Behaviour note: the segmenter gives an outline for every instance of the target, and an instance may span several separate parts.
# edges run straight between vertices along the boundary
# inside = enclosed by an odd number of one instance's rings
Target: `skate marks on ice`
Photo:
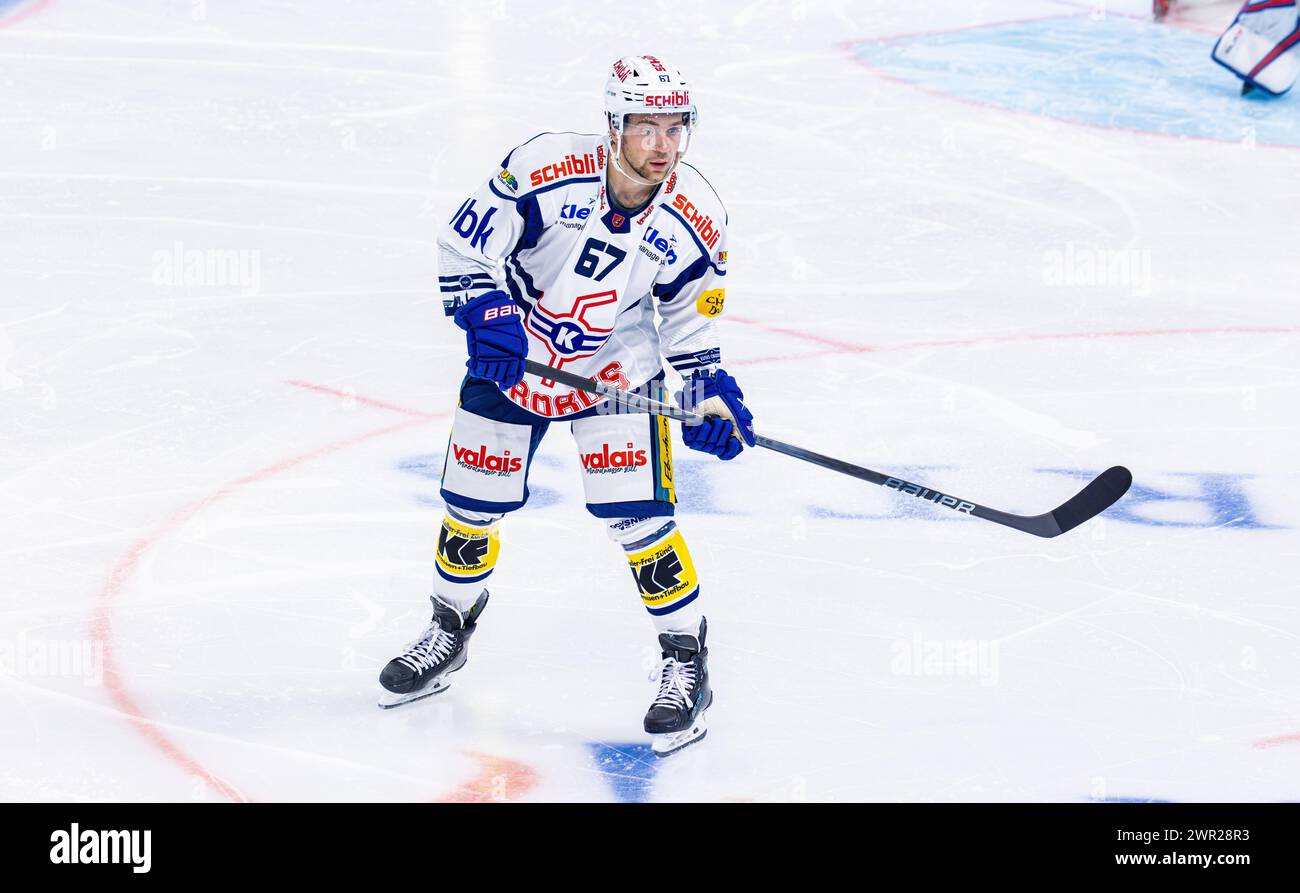
[[[90,629],[92,641],[102,642],[104,688],[112,704],[148,742],[176,767],[225,798],[241,803],[251,799],[240,788],[207,767],[176,739],[176,725],[159,721],[133,686],[118,654],[114,629],[120,607],[143,563],[159,544],[176,535],[202,512],[252,486],[262,483],[299,466],[384,436],[426,423],[436,416],[417,413],[415,418],[321,445],[265,466],[239,478],[219,486],[208,494],[177,509],[150,531],[142,535],[112,566],[93,603]]]
[[[867,489],[827,494],[816,486],[824,477],[809,475],[799,504],[755,505],[750,471],[684,462],[683,467],[698,469],[698,480],[712,489],[692,505],[682,507],[692,514],[707,513],[693,520],[736,532],[735,541],[767,544],[790,556],[774,561],[757,549],[748,567],[718,561],[712,589],[720,610],[738,617],[730,628],[739,631],[744,610],[753,607],[752,627],[719,653],[732,678],[722,705],[725,713],[705,742],[669,760],[644,765],[645,741],[638,739],[636,721],[642,704],[633,697],[630,711],[611,708],[608,725],[583,704],[572,709],[574,729],[564,733],[554,731],[523,696],[547,686],[534,686],[518,670],[537,665],[527,639],[510,640],[507,623],[491,634],[497,637],[498,652],[477,657],[475,685],[439,697],[464,698],[455,708],[464,722],[440,731],[436,707],[414,704],[410,709],[435,713],[391,723],[367,699],[374,681],[366,663],[391,642],[385,629],[375,630],[373,609],[353,599],[344,605],[351,589],[366,592],[392,615],[404,606],[411,590],[425,586],[416,544],[407,553],[406,569],[390,562],[387,540],[402,527],[381,517],[384,512],[411,516],[403,523],[407,531],[421,523],[409,501],[417,491],[431,504],[436,499],[437,486],[428,486],[436,457],[425,460],[425,468],[393,473],[397,458],[441,451],[446,431],[435,425],[374,440],[379,448],[334,453],[326,473],[371,488],[366,494],[331,500],[326,489],[304,490],[266,507],[284,531],[304,534],[294,543],[289,536],[278,543],[284,558],[319,562],[324,569],[339,568],[335,555],[373,560],[374,567],[368,575],[359,570],[341,586],[319,577],[304,577],[300,592],[285,591],[285,583],[293,584],[290,567],[282,575],[247,571],[246,560],[267,551],[267,516],[255,501],[223,497],[169,534],[169,542],[160,550],[154,543],[123,568],[125,589],[114,617],[119,675],[130,675],[130,684],[144,715],[140,719],[153,724],[202,765],[230,774],[229,783],[249,799],[279,799],[314,786],[323,796],[432,799],[436,797],[479,801],[510,799],[726,799],[729,794],[757,799],[932,798],[959,797],[968,789],[966,779],[983,770],[979,757],[968,759],[953,745],[949,750],[933,743],[956,736],[983,736],[989,766],[995,766],[1001,788],[989,787],[984,796],[1195,799],[1195,794],[1212,795],[1218,789],[1192,787],[1204,780],[1232,779],[1234,792],[1256,796],[1244,779],[1256,770],[1294,760],[1296,741],[1288,740],[1298,726],[1277,706],[1287,700],[1284,678],[1296,678],[1281,657],[1262,659],[1260,672],[1235,674],[1261,691],[1215,684],[1207,694],[1196,691],[1199,681],[1214,683],[1219,679],[1210,663],[1223,662],[1226,649],[1218,641],[1237,624],[1231,616],[1269,622],[1282,630],[1294,625],[1286,613],[1290,601],[1278,593],[1284,589],[1286,568],[1275,550],[1285,532],[1267,527],[1295,526],[1291,485],[1273,486],[1290,466],[1261,449],[1234,454],[1186,445],[1177,460],[1162,459],[1157,449],[1142,454],[1137,485],[1164,495],[1143,500],[1142,489],[1135,489],[1122,505],[1132,517],[1102,519],[1107,536],[1103,543],[1094,531],[1073,542],[1081,547],[1064,556],[1071,564],[1054,563],[1063,557],[1026,557],[1022,546],[988,548],[990,539],[969,528],[961,518],[899,518],[897,524],[888,524],[889,512],[910,511],[917,501],[904,502],[880,492],[878,503]],[[313,6],[313,16],[299,16],[292,31],[277,35],[267,29],[261,15],[247,22],[237,20],[236,10],[222,22],[233,40],[207,40],[202,45],[189,42],[179,49],[212,57],[217,62],[257,61],[277,36],[295,42],[274,44],[276,49],[311,55],[269,60],[284,67],[258,67],[258,96],[268,89],[286,96],[291,92],[303,114],[317,119],[318,130],[249,129],[220,146],[237,150],[238,142],[248,145],[252,152],[310,150],[322,133],[338,138],[336,118],[345,124],[366,115],[384,115],[383,122],[399,126],[412,112],[418,129],[385,132],[358,128],[362,149],[372,151],[365,169],[391,169],[391,177],[348,176],[352,171],[328,164],[262,169],[238,163],[244,158],[206,153],[193,140],[178,145],[183,151],[197,151],[187,163],[151,171],[157,152],[119,158],[113,169],[96,173],[98,155],[61,142],[61,155],[35,155],[10,178],[0,177],[9,187],[52,195],[57,187],[68,192],[57,194],[61,207],[23,206],[20,211],[89,215],[102,204],[98,199],[131,200],[120,210],[130,222],[122,227],[104,228],[104,250],[118,256],[135,244],[127,236],[157,227],[193,226],[183,220],[196,217],[200,225],[222,227],[213,236],[234,234],[252,241],[252,229],[232,229],[218,218],[247,219],[234,213],[238,203],[255,202],[276,233],[293,224],[302,235],[326,228],[348,252],[325,251],[318,241],[313,251],[296,251],[295,275],[330,262],[337,253],[350,256],[374,246],[376,251],[392,247],[391,255],[403,257],[420,242],[411,226],[407,206],[413,207],[421,197],[428,198],[431,216],[441,216],[449,199],[441,184],[425,187],[415,180],[428,172],[419,159],[445,148],[433,144],[466,146],[459,154],[454,148],[443,164],[448,172],[456,172],[462,156],[483,150],[478,132],[490,116],[460,117],[471,133],[459,133],[456,140],[423,140],[422,132],[438,123],[432,118],[419,118],[421,86],[434,81],[366,73],[392,64],[423,72],[440,57],[388,48],[403,40],[393,29],[401,26],[368,16],[377,23],[369,30],[343,30],[328,15],[332,4]],[[732,329],[732,346],[742,343],[739,362],[748,372],[755,395],[780,395],[780,372],[796,368],[787,364],[768,374],[767,367],[786,361],[826,356],[840,369],[855,361],[853,339],[908,340],[919,336],[975,346],[976,341],[995,347],[972,360],[1009,354],[1026,348],[1004,342],[1028,341],[1040,336],[1026,333],[1058,331],[1072,322],[1053,316],[1050,304],[1037,300],[1037,282],[1030,283],[1032,295],[1012,292],[999,307],[1004,318],[983,316],[977,321],[954,323],[950,312],[968,304],[977,305],[990,295],[966,290],[965,283],[990,285],[979,264],[964,263],[954,269],[953,288],[904,307],[900,302],[896,329],[883,332],[863,318],[863,302],[848,299],[859,281],[880,282],[875,268],[828,266],[818,296],[824,317],[821,332],[840,336],[815,338],[774,337],[780,332],[755,330],[752,325]],[[361,263],[354,272],[340,267],[338,276],[272,284],[257,302],[240,308],[265,321],[276,333],[268,351],[250,354],[248,369],[234,370],[258,386],[257,365],[269,352],[291,359],[282,378],[293,375],[338,386],[331,390],[310,389],[345,406],[380,408],[343,386],[347,382],[374,382],[380,395],[437,393],[432,405],[445,396],[451,406],[450,380],[434,387],[421,371],[414,383],[410,367],[376,369],[374,355],[368,348],[317,359],[311,351],[297,349],[312,338],[328,338],[335,326],[352,338],[360,327],[372,327],[376,309],[396,313],[430,300],[415,287],[420,282],[404,264],[391,271],[389,280],[374,282],[375,265]],[[987,690],[973,677],[892,677],[888,671],[888,644],[897,637],[906,644],[913,626],[898,631],[879,622],[883,602],[930,637],[1013,636],[1016,629],[1029,630],[1012,641],[1022,648],[1074,622],[1032,627],[1050,617],[1090,603],[1088,620],[1100,625],[1092,599],[1078,598],[1079,590],[1043,592],[1043,580],[1071,583],[1061,577],[1093,561],[1120,590],[1145,592],[1165,605],[1147,598],[1131,606],[1132,596],[1118,596],[1100,609],[1109,611],[1118,604],[1124,611],[1103,622],[1145,644],[1143,648],[1098,639],[1096,629],[1078,629],[1078,637],[1059,635],[1030,654],[1046,672],[1030,687],[1042,692],[1042,704],[1027,695],[1015,702],[1014,669],[1008,662],[1004,688]],[[1019,430],[1045,439],[1048,450],[1037,444],[1012,455],[994,453],[993,448],[955,457],[949,449],[910,450],[887,438],[906,436],[903,430],[884,431],[879,448],[863,448],[863,461],[875,455],[932,463],[961,463],[942,472],[953,475],[952,486],[986,486],[978,474],[995,459],[1001,478],[986,485],[1021,479],[1031,485],[1023,493],[1031,506],[1035,496],[1068,484],[1071,472],[1100,464],[1100,456],[1072,454],[1078,435],[1093,432],[1110,438],[1120,427],[1147,437],[1159,427],[1178,427],[1184,421],[1173,412],[1130,421],[1118,415],[1095,412],[1096,421],[1078,422],[1062,415],[1063,428],[1041,424],[1054,418],[1050,402],[1021,404],[1038,414],[1038,419],[1015,412],[1015,406],[993,404],[969,387],[955,388],[960,403],[973,409],[992,408],[1020,423]],[[817,626],[816,648],[828,671],[817,675],[819,684],[832,686],[830,691],[820,690],[814,706],[798,712],[791,729],[766,727],[750,717],[766,706],[735,686],[769,690],[767,667],[784,653],[779,635],[788,623],[776,610],[763,611],[783,596],[776,582],[795,581],[795,574],[781,563],[812,574],[824,567],[815,587],[802,586],[822,594],[805,626]],[[1070,203],[1069,213],[1053,210],[1053,193],[1037,180],[993,177],[1025,188],[971,192],[973,206],[976,200],[1003,208],[986,231],[990,243],[1023,239],[1023,230],[1062,219],[1070,228],[1061,230],[1060,239],[1087,237],[1105,240],[1142,231],[1140,225],[1156,218],[1157,202],[1134,200],[1131,215],[1105,205]],[[800,132],[818,134],[824,118],[841,127],[847,118],[861,112],[857,85],[878,88],[884,97],[905,96],[910,103],[917,95],[915,91],[897,89],[831,55],[837,67],[826,83],[837,88],[819,96],[815,117],[810,113],[803,65],[764,83],[762,102],[776,102]],[[864,240],[851,229],[821,225],[820,217],[831,215],[834,205],[808,207],[822,189],[800,190],[797,196],[780,183],[749,200],[738,234],[766,225],[786,233],[795,222],[800,228],[817,229],[817,249],[805,251],[810,260],[836,257],[853,262]],[[1097,764],[1120,766],[1135,756],[1196,745],[1195,733],[1210,731],[1239,738],[1234,747],[1260,739],[1276,743],[1255,745],[1255,755],[1277,763],[1235,762],[1226,745],[1214,755],[1221,759],[1217,766],[1208,762],[1169,768],[1154,761],[1138,765],[1154,783],[1111,778],[1105,792],[1091,791],[1073,770],[1090,762],[1089,751],[1105,753]],[[4,33],[15,39],[21,30],[25,44],[8,43],[6,52],[54,53],[84,47],[90,55],[108,56],[119,51],[133,57],[155,52],[141,43],[165,42],[171,39],[160,34],[142,41],[106,35],[102,40],[90,34],[102,24],[84,12],[74,17],[76,4],[52,4],[60,25],[77,28],[81,35],[30,37],[39,21],[29,18],[27,26]],[[262,457],[214,480],[198,448],[157,469],[164,483],[173,484],[175,496],[158,491],[167,504],[140,527],[141,536],[178,505],[197,499],[221,481],[244,473],[276,457]],[[535,615],[529,622],[553,632],[580,618],[578,626],[603,633],[643,621],[620,613],[624,608],[613,595],[607,605],[575,605],[562,590],[545,594],[558,605],[525,604],[524,598],[518,604]],[[785,281],[779,259],[754,250],[751,263],[736,265],[738,298],[744,299],[747,314],[776,322],[784,318],[776,297],[801,283]],[[891,146],[912,154],[924,145],[932,123],[901,109],[862,147],[864,167],[880,165],[893,171]],[[135,777],[121,775],[133,796],[171,796],[175,764],[158,758],[160,750],[133,734],[123,721],[113,723],[135,757]],[[569,125],[589,113],[588,91],[577,90],[580,66],[567,67],[563,77],[571,78],[574,99],[563,104],[549,98],[558,93],[553,82],[535,88],[528,99],[542,112],[528,118],[538,129]],[[18,107],[18,115],[64,127],[65,107],[46,97],[76,66],[38,62],[10,55],[15,67],[31,66],[45,77],[28,79],[42,89],[33,93],[32,111]],[[1155,313],[1076,320],[1081,326],[1136,329],[1268,320],[1265,314],[1202,314],[1164,320]],[[1168,548],[1182,537],[1205,544],[1201,549],[1184,549],[1190,558],[1220,553],[1222,562],[1237,565],[1242,598],[1227,600],[1217,578],[1188,572]],[[989,168],[950,156],[944,162],[959,184],[919,180],[909,187],[919,202],[951,201],[953,187],[971,190],[973,185],[988,182]],[[332,308],[299,325],[289,311],[305,313],[316,299],[309,289],[319,283],[337,293],[368,295],[377,283],[393,286],[383,292],[389,295],[410,294],[411,300],[377,306],[372,300],[346,304],[336,315]],[[733,102],[715,102],[720,121],[729,118],[735,126],[710,131],[717,160],[738,161],[755,134]],[[162,62],[138,65],[124,60],[106,66],[125,78],[138,67],[147,96],[157,91],[156,74],[169,73],[169,82],[177,84],[216,71],[238,75],[230,66],[179,64],[163,69]],[[247,536],[202,544],[216,553],[217,546],[226,560],[213,560],[211,567],[184,569],[183,561],[191,556],[185,543],[200,527],[233,531],[241,523],[251,528]],[[67,336],[61,342],[28,340],[27,330],[10,329],[17,350],[8,372],[24,381],[21,387],[4,391],[5,397],[30,393],[35,381],[27,360],[39,348],[66,349]],[[335,75],[348,69],[348,79],[365,89],[318,103],[314,84],[328,81],[278,81],[300,70],[293,63]],[[556,487],[556,500],[568,503],[529,519],[526,524],[571,524],[575,535],[589,536],[571,478],[563,491]],[[897,255],[898,264],[884,268],[903,283],[929,271],[931,257],[916,243],[882,241]],[[167,640],[168,632],[196,634],[178,643],[196,649],[201,660],[178,665],[184,672],[177,685],[168,689],[152,667],[185,651]],[[715,54],[719,67],[703,75],[701,89],[719,99],[749,96],[751,82],[742,83],[721,67],[727,63]],[[850,563],[822,564],[836,555],[871,555],[875,568],[899,572],[858,593]],[[223,648],[220,640],[262,625],[273,631],[307,631],[287,652],[271,635],[243,649]],[[337,430],[340,418],[321,419],[322,429],[296,430],[284,453],[364,429]],[[1001,394],[1002,380],[1013,394],[1018,378],[953,369],[948,376],[955,382],[982,387],[985,394]],[[790,173],[797,176],[815,169],[815,160],[799,150],[806,142],[769,140]],[[1151,156],[1146,177],[1172,179],[1176,174],[1156,154],[1178,146],[1174,140],[1125,140]],[[896,7],[897,30],[942,26],[949,21],[944,10],[909,15],[910,6]],[[932,103],[963,115],[981,116],[990,129],[1007,120],[1005,110],[972,104],[959,105],[949,97]],[[943,391],[944,381],[935,376],[901,378],[908,403]],[[768,58],[770,18],[754,13],[747,51],[751,56]],[[1185,673],[1187,697],[1182,712],[1164,711],[1171,690],[1179,686],[1167,663],[1157,660],[1151,649],[1163,655]],[[1154,672],[1122,678],[1106,670],[1086,673],[1099,659],[1112,662],[1132,652],[1132,663]],[[300,703],[271,686],[267,689],[264,671],[268,666],[283,674],[299,673],[285,685],[301,691],[320,688],[321,692],[306,694]],[[813,438],[829,449],[845,434],[832,412],[819,417]],[[943,563],[963,573],[960,590],[935,591],[947,574],[937,574],[929,562],[941,546]],[[1098,378],[1096,389],[1112,385],[1128,395],[1143,387],[1168,384],[1167,377],[1153,380],[1136,375],[1133,381]],[[1180,295],[1193,309],[1201,298],[1216,294],[1199,282],[1196,270],[1179,268],[1189,284]],[[476,90],[515,98],[488,65],[478,70]],[[751,184],[727,173],[729,165],[708,165],[733,181],[717,183],[729,200],[744,202],[742,197]],[[115,556],[83,551],[67,562],[77,561],[99,578]],[[373,42],[378,45],[327,59],[325,48],[316,49],[313,38],[327,39],[330,44]],[[1219,76],[1208,59],[1208,42],[1186,64],[1202,73],[1210,90]],[[218,315],[195,324],[194,332],[202,336],[233,329],[240,321]],[[1061,136],[1078,130],[1051,120],[1024,119],[1037,130],[1041,121],[1045,139],[1063,144]],[[1085,152],[1073,157],[1065,174],[1103,179],[1106,172],[1089,165]],[[936,54],[961,68],[986,55],[974,46]],[[500,761],[515,761],[532,771],[535,785],[527,791],[510,781],[508,767]],[[861,650],[873,642],[821,627],[863,625],[853,631],[876,636],[872,661],[860,660]],[[362,651],[354,668],[341,671],[333,649],[341,642]],[[929,38],[916,38],[916,55],[883,69],[906,80],[904,67],[924,58]],[[834,34],[809,34],[810,51],[822,51],[843,36],[866,32],[845,29]],[[886,427],[890,415],[897,417],[906,407],[876,403],[869,427]],[[523,536],[515,540],[520,561],[554,557],[532,549],[540,538]],[[1254,714],[1218,711],[1230,698],[1249,694],[1256,701]],[[142,191],[125,196],[101,188],[96,181],[110,176],[132,178],[124,184]],[[618,690],[608,680],[618,672],[600,673],[597,699],[616,705]],[[1166,103],[1172,120],[1160,126],[1161,131],[1179,131],[1188,102]],[[1005,692],[999,724],[1007,731],[995,731],[980,715],[999,704],[989,693]],[[539,478],[551,485],[568,475],[569,464],[542,465]],[[983,626],[986,608],[1025,621],[1023,626],[1002,622],[987,631]],[[391,778],[358,765],[369,764],[377,768],[418,765],[411,777]],[[52,461],[40,467],[55,472],[43,483],[53,494],[69,473]],[[329,543],[335,554],[325,554],[318,537],[351,527],[354,538]],[[932,715],[918,717],[909,704],[891,712],[895,703],[914,698],[935,705]],[[1158,573],[1181,574],[1190,581],[1182,592],[1159,585]],[[180,133],[203,107],[172,106]],[[794,686],[772,694],[776,706],[792,708],[800,700]],[[1203,475],[1175,476],[1198,469],[1234,478],[1216,490]],[[418,422],[416,414],[401,412],[385,417],[377,412],[373,424]],[[312,751],[334,750],[334,756],[353,761],[328,765],[307,757]],[[823,517],[811,513],[814,505],[845,516],[876,515],[880,520]],[[947,204],[937,205],[920,223],[943,225]],[[1275,104],[1240,104],[1247,108],[1271,112],[1294,106],[1294,99]],[[433,341],[433,328],[408,327],[412,341]],[[1231,200],[1206,187],[1207,202],[1234,210]],[[801,40],[800,28],[782,27],[773,40]],[[230,412],[231,424],[250,429],[260,420]],[[407,157],[378,142],[381,137],[413,147]],[[56,221],[25,220],[26,228],[65,226],[68,217]],[[949,627],[940,627],[946,608],[980,607],[962,614],[955,610]],[[969,245],[970,231],[953,238],[943,247],[959,249]],[[34,6],[0,2],[0,25],[8,13]],[[1244,169],[1237,188],[1246,197],[1256,192]],[[1051,700],[1066,692],[1073,699],[1066,709],[1054,710]],[[71,377],[83,359],[74,350],[65,357]],[[889,346],[882,351],[948,346],[940,343]],[[1083,332],[1061,334],[1082,345],[1097,336]],[[1112,24],[1096,23],[1090,37],[1097,43]],[[1131,695],[1141,709],[1125,710],[1121,719],[1116,710]],[[979,596],[1019,596],[1020,605],[1011,605]],[[376,229],[377,221],[391,221],[391,226],[365,234],[356,219]],[[1115,340],[1135,352],[1153,341]],[[1292,793],[1290,783],[1272,778],[1279,796]],[[610,583],[626,584],[626,570],[610,571]],[[1019,208],[1029,218],[1022,229],[1010,223]],[[176,623],[163,626],[154,621],[167,612],[177,615]],[[857,196],[851,168],[840,182]],[[202,353],[171,361],[192,368]],[[238,658],[239,664],[229,668],[206,658]],[[166,296],[164,323],[179,305]],[[619,667],[617,654],[602,656],[602,666]],[[829,607],[846,612],[861,606],[862,612],[832,618]],[[1274,391],[1261,388],[1261,406],[1267,409]],[[948,97],[956,94],[948,82],[932,85]],[[49,290],[53,299],[76,294],[75,289]],[[514,50],[509,33],[499,32],[506,53]],[[291,520],[315,517],[317,522],[295,529]],[[308,203],[322,203],[320,213],[299,213]],[[159,584],[149,582],[150,572],[174,591],[166,596]],[[875,195],[876,180],[867,180],[861,193]],[[567,668],[552,654],[541,657],[556,660],[555,679]],[[290,305],[267,298],[313,298]],[[218,723],[226,738],[204,737]],[[356,426],[370,426],[369,416],[357,412]],[[217,203],[220,189],[231,194],[229,205]],[[771,409],[767,417],[774,421],[787,418],[782,411]],[[1202,708],[1210,694],[1217,712],[1211,714]],[[1069,75],[1056,73],[1050,80],[1054,89]],[[761,202],[771,199],[774,209],[765,218]],[[953,696],[942,703],[942,686],[953,687]],[[1043,51],[1035,46],[1019,50],[1028,57]],[[1242,493],[1248,512],[1233,509]],[[899,370],[875,370],[886,381]],[[84,754],[86,765],[97,765],[94,752]],[[278,777],[276,768],[286,766],[292,778]],[[712,549],[706,536],[701,536],[701,553]],[[311,733],[304,735],[295,727],[306,720]],[[1263,632],[1247,640],[1262,648]],[[89,222],[98,228],[110,209]],[[816,21],[816,5],[801,29]],[[514,121],[496,133],[513,135]],[[1094,385],[1066,382],[1080,392]],[[1162,73],[1172,91],[1180,82]],[[1042,146],[1042,155],[1068,146]],[[917,371],[933,373],[930,358]],[[163,425],[165,420],[141,419],[142,424]],[[916,524],[920,520],[942,520],[944,525]],[[252,124],[278,123],[261,115]],[[424,414],[424,403],[415,399],[415,413]],[[411,610],[424,607],[420,597],[411,602]],[[441,760],[446,772],[427,768]],[[958,285],[956,271],[964,271],[968,277]],[[568,447],[567,438],[559,437],[556,448]],[[171,244],[171,237],[159,238],[160,248]],[[230,55],[235,44],[249,52]],[[1264,370],[1277,382],[1280,370]],[[1223,419],[1185,424],[1223,424]],[[1171,614],[1176,622],[1171,631],[1165,627]],[[149,196],[171,203],[170,211]],[[605,542],[592,543],[592,549],[605,550]],[[942,776],[937,786],[928,780],[934,774]],[[465,70],[451,72],[463,83]],[[927,233],[950,232],[950,228],[924,230]],[[882,777],[900,779],[894,784],[882,783]],[[1188,401],[1195,401],[1195,389],[1188,389]],[[67,176],[66,188],[53,181]],[[1245,478],[1246,472],[1258,472],[1258,479]],[[724,559],[727,539],[719,538]],[[1055,735],[1040,731],[1054,724]],[[293,762],[302,761],[301,771],[293,771]],[[792,385],[789,406],[797,402]],[[758,463],[751,464],[755,477],[760,473]],[[777,361],[770,353],[788,352]],[[455,344],[439,333],[440,343]],[[372,749],[381,738],[382,746],[377,754]],[[1053,562],[1049,569],[1032,562]],[[518,9],[524,21],[532,14]],[[1242,134],[1231,132],[1228,138],[1239,139]],[[31,41],[40,40],[44,46],[33,47]],[[1281,776],[1277,769],[1269,769],[1271,776]],[[516,720],[505,714],[516,709]],[[1179,203],[1166,201],[1172,211]]]
[[[480,743],[507,733],[473,709],[444,699],[404,707],[405,719],[380,731],[380,738],[419,736],[443,755],[435,761],[442,771],[423,778],[418,770],[394,773],[371,760],[361,761],[316,749],[214,732],[191,723],[177,723],[158,718],[172,713],[156,690],[147,696],[137,693],[115,647],[114,621],[140,565],[156,547],[194,521],[204,510],[278,474],[354,446],[437,419],[446,413],[422,412],[385,401],[298,380],[291,386],[407,417],[401,422],[301,453],[253,472],[179,509],[134,544],[112,568],[100,594],[92,624],[95,637],[105,643],[105,686],[115,710],[170,762],[193,779],[192,795],[201,800],[215,796],[239,802],[280,798],[274,788],[277,773],[268,774],[269,765],[289,762],[293,775],[313,777],[326,767],[337,783],[340,770],[356,780],[368,778],[411,789],[435,783],[440,774],[452,785],[443,793],[428,797],[436,802],[511,802],[541,794],[543,799],[563,799],[572,786],[564,782],[579,766],[564,768],[579,752],[572,741],[521,729],[517,739],[540,745],[542,753],[554,752],[540,764],[491,752]],[[588,799],[650,800],[651,782],[662,760],[654,756],[648,744],[613,745],[592,745],[594,752],[578,762],[591,762],[601,782],[595,789],[585,785]],[[348,786],[332,784],[314,791],[324,797],[349,797]],[[209,766],[228,760],[242,767],[239,780]],[[366,628],[373,627],[374,605],[370,606]],[[313,695],[305,706],[310,710],[320,698]],[[546,773],[538,766],[547,764],[557,771]],[[206,752],[220,754],[217,759],[201,756]]]
[[[615,743],[593,742],[589,744],[594,764],[608,781],[615,797],[620,802],[634,803],[649,801],[653,781],[663,761],[656,757],[648,743]]]
[[[243,477],[236,483],[240,486],[248,485],[315,458],[321,458],[364,439],[425,423],[438,414],[396,405],[384,400],[352,394],[344,390],[322,386],[307,386],[307,382],[295,381],[293,387],[332,398],[345,399],[381,412],[388,411],[401,417],[399,424],[376,430],[359,438],[312,450]],[[637,762],[639,752],[633,744],[630,753],[620,746],[616,747],[623,756],[617,757],[608,753],[600,753],[595,757],[598,768],[609,769],[613,779],[607,779],[608,793],[618,798],[657,797],[659,789],[654,780],[667,781],[684,770],[675,770],[667,775],[653,775]],[[1233,486],[1233,481],[1216,478],[1208,490],[1182,496],[1181,501],[1195,511],[1209,511],[1219,521],[1226,515],[1231,515],[1231,520],[1248,520],[1246,528],[1270,526],[1258,520],[1258,512],[1241,510],[1243,497],[1239,487]],[[449,795],[461,799],[499,799],[505,796],[525,796],[525,785],[507,780],[503,786],[501,770],[490,773],[491,781],[484,781],[489,775],[484,772],[472,775]],[[203,500],[174,514],[155,534],[167,533],[189,522],[199,511],[231,494],[235,485],[231,484]],[[556,772],[538,792],[536,788],[526,788],[542,796],[560,796],[555,788],[549,788],[551,783],[565,784],[564,778],[571,775],[575,767],[570,758],[565,758],[558,766],[551,760],[545,761]],[[128,557],[116,567],[114,577],[118,585],[124,585],[134,572],[134,565],[159,537],[147,538],[140,551]],[[721,790],[751,790],[759,780],[758,767],[749,766],[750,775],[735,778],[737,785],[724,788],[706,788],[716,795]],[[146,727],[157,731],[157,727],[137,709],[126,711],[143,733]],[[520,763],[529,767],[531,774],[520,769],[514,773],[519,779],[526,778],[536,781],[544,777],[533,765]],[[1151,505],[1160,501],[1159,494],[1148,486],[1144,502],[1148,512]],[[486,752],[481,748],[470,750],[474,743],[473,739],[455,744],[456,749],[481,754]],[[1173,526],[1193,526],[1187,521],[1180,523],[1173,516],[1157,520],[1156,526],[1174,521]],[[181,751],[162,741],[154,740],[174,761],[176,756],[168,751]],[[1044,469],[1048,473],[1068,476],[1072,473],[1066,469]],[[423,476],[429,473],[428,463],[422,463]],[[709,743],[701,743],[700,749],[707,750]],[[1164,501],[1177,503],[1178,497]],[[490,759],[509,759],[505,757],[490,757]],[[534,743],[542,744],[541,739],[534,739]],[[192,763],[185,768],[194,770]],[[636,781],[628,781],[629,775]]]

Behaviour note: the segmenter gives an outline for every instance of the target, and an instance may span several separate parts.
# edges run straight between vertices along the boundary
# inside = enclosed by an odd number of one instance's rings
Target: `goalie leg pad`
[[[1214,61],[1231,71],[1246,83],[1273,95],[1283,94],[1291,88],[1300,72],[1300,11],[1295,0],[1259,0],[1245,5],[1232,24],[1216,43],[1212,53]]]

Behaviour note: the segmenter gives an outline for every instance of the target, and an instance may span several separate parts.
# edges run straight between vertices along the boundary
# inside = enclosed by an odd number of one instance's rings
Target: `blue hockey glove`
[[[528,348],[527,338],[522,321],[522,311],[504,291],[494,290],[483,294],[457,309],[453,317],[456,324],[466,331],[469,358],[466,365],[472,376],[493,381],[502,389],[511,389],[523,378]]]
[[[712,454],[723,460],[730,460],[740,453],[745,445],[751,446],[755,444],[752,414],[743,403],[743,394],[734,378],[720,368],[713,373],[693,373],[678,396],[678,402],[683,408],[704,416],[707,420],[701,425],[682,424],[683,441],[688,448]]]

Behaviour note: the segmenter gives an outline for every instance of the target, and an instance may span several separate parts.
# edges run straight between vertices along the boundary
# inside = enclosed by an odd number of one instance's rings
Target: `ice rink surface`
[[[0,1],[0,707],[0,798],[15,800],[1024,800],[1300,800],[1300,487],[1295,464],[1300,374],[1300,98],[1245,99],[1208,53],[1231,8],[1153,25],[1144,2],[1068,2],[652,3],[598,11],[588,3]],[[441,316],[435,230],[509,149],[542,130],[598,131],[604,73],[616,57],[646,51],[667,57],[690,78],[703,121],[689,154],[730,211],[730,293],[722,323],[725,367],[740,379],[760,432],[1015,512],[1045,512],[1112,463],[1134,470],[1133,491],[1105,516],[1053,541],[970,520],[770,452],[722,463],[678,446],[680,521],[701,574],[716,699],[705,742],[667,761],[650,757],[640,721],[654,692],[655,637],[620,554],[584,509],[572,437],[558,426],[541,446],[528,507],[504,521],[502,557],[468,665],[441,697],[385,713],[375,708],[377,670],[425,624],[440,506],[437,481],[464,358],[464,336]]]

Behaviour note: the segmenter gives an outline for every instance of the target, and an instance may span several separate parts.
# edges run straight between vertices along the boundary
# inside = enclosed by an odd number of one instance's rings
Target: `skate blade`
[[[652,749],[656,756],[662,758],[670,756],[702,740],[707,735],[707,728],[705,718],[706,714],[702,712],[696,718],[691,728],[680,732],[652,735]]]
[[[378,706],[382,709],[390,709],[417,701],[445,691],[449,686],[449,682],[445,680],[439,680],[416,692],[401,694],[394,693],[381,688]]]

